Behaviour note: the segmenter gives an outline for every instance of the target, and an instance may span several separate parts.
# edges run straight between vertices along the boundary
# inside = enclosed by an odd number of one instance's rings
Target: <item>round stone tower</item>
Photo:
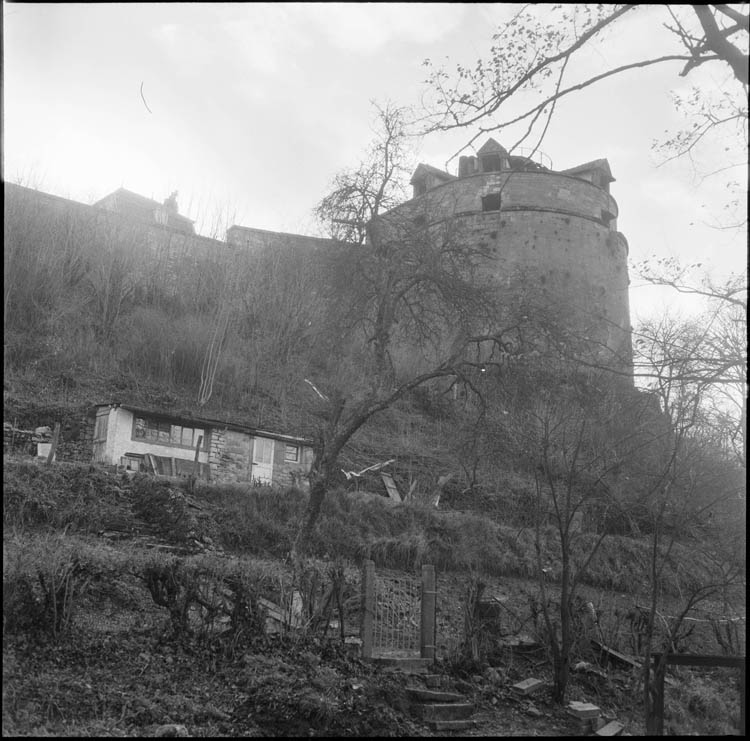
[[[628,292],[627,241],[617,229],[618,206],[608,190],[613,179],[607,159],[600,159],[557,172],[527,157],[512,155],[491,138],[473,157],[460,157],[458,177],[425,164],[419,164],[412,178],[414,197],[396,210],[428,225],[450,220],[458,239],[469,241],[491,255],[488,266],[501,284],[522,279],[525,288],[554,311],[568,311],[579,337],[591,343],[592,356],[621,371],[632,372],[632,351]]]

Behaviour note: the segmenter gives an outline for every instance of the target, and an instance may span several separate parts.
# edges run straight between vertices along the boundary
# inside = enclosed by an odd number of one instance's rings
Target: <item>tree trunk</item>
[[[318,467],[314,467],[310,477],[310,496],[304,523],[293,547],[294,553],[305,554],[308,550],[313,533],[318,520],[324,499],[331,485],[332,477],[331,466],[329,462],[322,462]]]

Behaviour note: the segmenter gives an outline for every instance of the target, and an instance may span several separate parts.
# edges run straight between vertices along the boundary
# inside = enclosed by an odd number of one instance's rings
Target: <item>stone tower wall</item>
[[[470,175],[441,185],[391,211],[384,218],[396,228],[406,220],[423,223],[434,228],[447,224],[461,243],[483,248],[493,255],[487,266],[501,285],[521,275],[527,287],[536,289],[541,300],[557,301],[575,311],[579,331],[597,342],[605,344],[625,368],[630,366],[631,349],[627,259],[628,247],[625,237],[616,230],[617,204],[607,191],[584,180],[563,174],[541,171],[527,172],[503,171]],[[500,210],[483,210],[483,198],[494,195],[500,197]]]

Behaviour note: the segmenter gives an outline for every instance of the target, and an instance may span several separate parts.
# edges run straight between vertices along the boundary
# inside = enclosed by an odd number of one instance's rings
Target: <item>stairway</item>
[[[427,673],[432,661],[428,659],[390,657],[388,658],[375,658],[374,662],[388,670],[403,672],[408,675],[410,684],[405,688],[413,715],[435,731],[459,731],[474,727],[475,721],[471,719],[474,709],[473,704],[466,701],[465,696],[455,691],[448,676]]]

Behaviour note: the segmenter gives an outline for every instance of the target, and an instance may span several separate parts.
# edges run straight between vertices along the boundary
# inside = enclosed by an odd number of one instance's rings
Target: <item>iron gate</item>
[[[379,570],[376,574],[374,561],[365,561],[362,576],[362,650],[364,659],[389,656],[417,656],[431,659],[435,658],[435,614],[436,594],[434,565],[423,565],[421,578],[387,570]]]

